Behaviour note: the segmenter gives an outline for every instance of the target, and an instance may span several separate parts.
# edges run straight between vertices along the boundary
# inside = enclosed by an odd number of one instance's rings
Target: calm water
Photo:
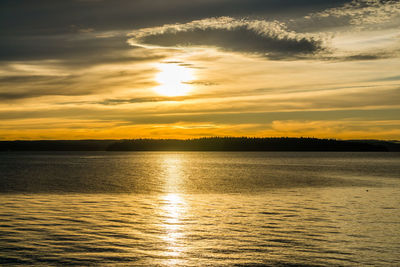
[[[150,152],[136,153],[78,152],[46,153],[0,153],[0,264],[19,265],[75,265],[190,266],[307,265],[358,266],[362,265],[385,266],[400,266],[400,153],[307,153],[283,152]]]

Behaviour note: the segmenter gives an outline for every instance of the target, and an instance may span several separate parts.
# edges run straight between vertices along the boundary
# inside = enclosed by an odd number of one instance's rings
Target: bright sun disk
[[[182,96],[188,94],[192,89],[192,85],[188,83],[194,79],[193,70],[189,68],[184,67],[177,64],[159,64],[157,68],[161,71],[156,75],[155,80],[160,85],[156,87],[155,86],[154,91],[159,94],[166,96]]]

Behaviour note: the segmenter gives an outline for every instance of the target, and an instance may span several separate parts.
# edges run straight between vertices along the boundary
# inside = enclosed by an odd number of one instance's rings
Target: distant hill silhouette
[[[303,138],[254,138],[242,137],[238,138],[234,137],[212,137],[208,138],[203,138],[182,140],[174,139],[141,139],[119,140],[52,140],[30,141],[0,141],[0,151],[400,151],[400,143],[395,141],[363,140],[353,140],[347,141],[331,139]]]

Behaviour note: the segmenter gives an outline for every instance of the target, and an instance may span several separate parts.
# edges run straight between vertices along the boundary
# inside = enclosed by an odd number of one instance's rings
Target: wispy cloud
[[[400,53],[400,46],[398,29],[400,26],[400,1],[396,0],[353,0],[342,5],[311,13],[302,19],[295,20],[289,25],[295,29],[299,29],[322,33],[323,32],[332,36],[329,45],[331,53],[325,54],[323,59],[346,61],[368,61],[395,58],[399,57]]]
[[[387,23],[391,23],[395,18],[399,23],[400,17],[400,2],[397,0],[354,0],[349,3],[342,5],[344,6],[327,9],[323,11],[312,14],[306,17],[309,19],[314,18],[325,18],[329,17],[342,18],[347,18],[350,24],[357,25],[361,27],[365,27],[378,24]]]

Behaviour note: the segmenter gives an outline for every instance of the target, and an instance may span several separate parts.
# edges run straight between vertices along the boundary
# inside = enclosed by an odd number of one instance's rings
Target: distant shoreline
[[[207,138],[187,139],[186,140],[174,139],[136,139],[114,140],[42,140],[30,141],[26,140],[12,141],[0,141],[0,151],[354,151],[352,152],[361,151],[400,151],[400,142],[394,141],[368,140],[344,140],[328,139],[306,138],[260,138],[238,137],[211,137]]]

